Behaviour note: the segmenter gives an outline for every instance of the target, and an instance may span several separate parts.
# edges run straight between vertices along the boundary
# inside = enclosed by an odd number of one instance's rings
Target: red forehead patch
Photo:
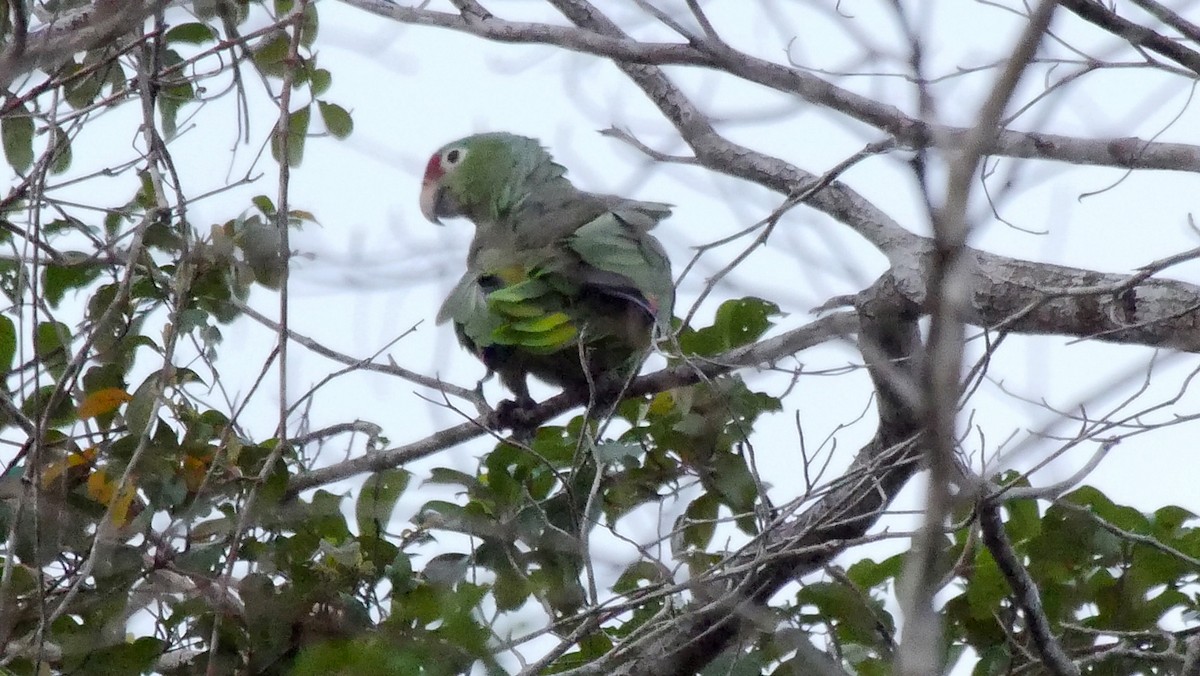
[[[433,154],[430,158],[427,164],[424,175],[425,181],[435,180],[441,177],[444,173],[441,164],[440,156],[437,154]]]

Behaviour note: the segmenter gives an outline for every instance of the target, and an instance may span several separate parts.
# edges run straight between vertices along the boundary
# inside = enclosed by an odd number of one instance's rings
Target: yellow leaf
[[[97,454],[96,446],[80,451],[70,452],[65,460],[54,462],[47,466],[42,473],[42,487],[48,487],[66,473],[81,467],[85,469],[93,463]]]
[[[96,502],[106,505],[111,501],[116,491],[116,483],[108,479],[105,469],[97,469],[88,477],[87,484],[87,493],[90,498]]]
[[[206,478],[214,456],[211,452],[202,456],[186,455],[182,461],[182,474],[189,492],[194,493],[198,491]]]
[[[660,392],[655,395],[651,402],[649,410],[650,414],[656,416],[661,416],[665,415],[671,411],[675,404],[674,398],[670,392]]]
[[[87,419],[113,412],[122,404],[131,400],[132,396],[123,389],[114,387],[100,389],[88,394],[78,408],[77,413],[80,419]]]
[[[104,469],[97,469],[88,477],[87,488],[88,496],[94,501],[107,506],[112,505],[111,519],[114,524],[122,526],[128,522],[133,501],[136,495],[136,487],[131,482],[117,495],[117,481],[109,479]]]
[[[119,526],[123,526],[127,524],[130,519],[131,506],[136,495],[136,489],[132,484],[125,487],[125,488],[115,500],[111,515],[113,523]]]

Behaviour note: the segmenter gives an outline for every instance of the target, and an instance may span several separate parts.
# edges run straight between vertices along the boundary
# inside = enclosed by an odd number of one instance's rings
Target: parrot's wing
[[[481,283],[478,271],[468,270],[455,286],[442,305],[437,316],[438,325],[450,320],[454,323],[460,338],[470,348],[489,344],[491,335],[501,322],[501,318],[495,315],[488,306],[487,292]]]
[[[656,321],[664,326],[668,325],[673,312],[674,292],[669,260],[663,248],[655,238],[644,231],[644,225],[636,221],[649,219],[643,211],[633,210],[627,213],[607,212],[576,230],[567,243],[585,264],[579,272],[579,282],[610,294],[632,300],[640,293],[641,303]]]
[[[535,352],[550,352],[561,349],[574,339],[577,329],[562,310],[563,302],[559,290],[546,282],[540,275],[515,277],[515,271],[509,269],[504,276],[469,271],[458,283],[444,302],[438,314],[438,324],[452,320],[463,344],[474,351],[496,344],[521,346]]]

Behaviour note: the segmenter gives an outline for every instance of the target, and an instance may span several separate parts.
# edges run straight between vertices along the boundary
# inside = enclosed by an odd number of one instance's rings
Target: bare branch
[[[711,361],[669,368],[634,379],[627,391],[628,396],[636,396],[700,382],[703,377],[710,377],[742,367],[769,363],[825,341],[853,333],[858,322],[852,313],[842,313],[826,317],[777,337],[729,352]],[[371,453],[293,476],[288,491],[294,493],[362,474],[400,466],[488,433],[488,415],[483,415],[475,419],[441,431],[418,441],[402,446]],[[587,402],[562,394],[541,403],[524,414],[532,425],[540,425],[554,416]]]
[[[25,33],[23,7],[14,7],[20,17],[16,26],[18,38],[9,43],[0,54],[0,89],[6,89],[19,77],[34,70],[50,71],[77,52],[84,51],[140,28],[143,21],[170,4],[172,0],[131,0],[127,2],[117,2],[110,0],[95,0],[91,5],[73,11],[42,28]]]
[[[998,504],[994,502],[980,503],[977,509],[984,542],[1012,590],[1023,613],[1028,628],[1043,665],[1057,676],[1076,676],[1081,672],[1067,655],[1052,632],[1049,620],[1045,614],[1036,585],[1016,554],[1004,529]]]
[[[546,24],[506,21],[490,15],[484,20],[469,22],[459,15],[406,7],[381,0],[340,0],[345,3],[403,23],[443,27],[502,42],[547,44],[614,59],[623,67],[635,64],[658,65],[689,65],[710,67],[779,91],[794,94],[815,105],[824,106],[890,134],[902,147],[955,149],[961,145],[971,130],[918,120],[893,107],[832,84],[808,72],[748,55],[709,38],[693,40],[692,44],[644,43],[600,29],[579,30]],[[1137,138],[1087,139],[1062,135],[1000,130],[985,148],[985,154],[1016,158],[1045,159],[1075,164],[1200,172],[1200,147],[1188,144],[1155,142]],[[788,193],[796,179],[790,170],[767,178],[753,168],[761,169],[761,158],[738,158],[733,147],[726,144],[720,150],[730,154],[717,169]],[[698,135],[688,141],[693,145],[702,138]]]
[[[1200,75],[1200,53],[1186,47],[1182,43],[1172,40],[1145,27],[1121,17],[1114,11],[1094,0],[1062,0],[1062,6],[1087,21],[1126,40],[1134,46],[1141,47],[1171,59]]]

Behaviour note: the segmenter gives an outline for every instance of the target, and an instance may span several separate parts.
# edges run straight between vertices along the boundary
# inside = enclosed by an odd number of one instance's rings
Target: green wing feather
[[[670,205],[578,191],[564,176],[564,169],[550,158],[535,140],[503,134],[485,134],[463,140],[470,150],[454,181],[447,186],[457,208],[475,224],[477,232],[468,255],[468,270],[442,305],[438,322],[453,321],[460,341],[494,370],[519,397],[528,397],[523,382],[527,373],[568,388],[579,389],[609,371],[628,374],[635,368],[652,340],[652,325],[664,332],[669,326],[675,298],[667,253],[649,232],[670,213]]]

